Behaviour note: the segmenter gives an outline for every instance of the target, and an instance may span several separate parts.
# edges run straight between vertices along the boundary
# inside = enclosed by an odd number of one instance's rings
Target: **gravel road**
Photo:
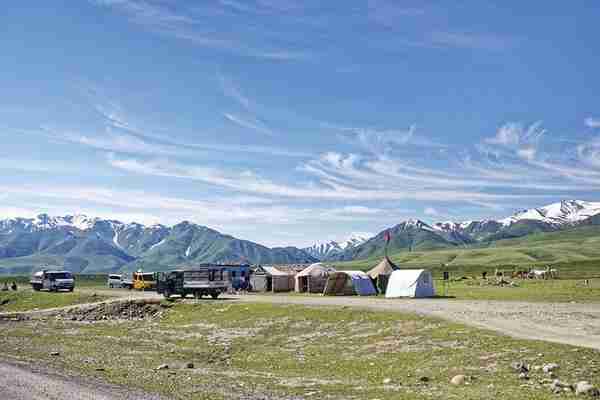
[[[55,372],[51,372],[28,366],[9,363],[0,362],[0,399],[13,400],[62,400],[66,399],[73,400],[161,400],[159,396],[146,394],[125,388],[94,381],[60,375]]]
[[[325,297],[276,295],[272,296],[258,295],[238,296],[241,301],[274,303],[281,304],[297,304],[315,306],[345,306],[373,310],[407,312],[436,317],[498,332],[517,338],[541,340],[600,349],[600,303],[540,303],[505,301],[481,301],[437,299],[392,299],[357,297]]]

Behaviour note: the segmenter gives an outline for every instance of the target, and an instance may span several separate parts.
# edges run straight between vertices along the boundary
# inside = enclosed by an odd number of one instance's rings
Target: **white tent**
[[[369,276],[361,271],[338,271],[329,274],[323,293],[325,295],[358,295],[365,296],[378,294]]]
[[[409,297],[432,297],[436,294],[432,277],[430,270],[399,270],[393,271],[388,282],[385,295],[386,298]]]
[[[298,273],[295,278],[295,292],[323,293],[329,273],[335,272],[335,269],[328,267],[321,263],[315,263]]]

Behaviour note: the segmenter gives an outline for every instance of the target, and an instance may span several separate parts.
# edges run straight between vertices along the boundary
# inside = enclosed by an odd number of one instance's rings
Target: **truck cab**
[[[30,280],[33,290],[38,291],[42,290],[55,291],[65,290],[71,292],[74,290],[74,277],[70,271],[58,270],[42,270],[34,273]]]

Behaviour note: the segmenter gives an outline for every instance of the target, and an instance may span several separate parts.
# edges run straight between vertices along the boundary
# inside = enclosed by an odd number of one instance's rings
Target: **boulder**
[[[575,391],[576,395],[585,395],[589,396],[594,397],[600,396],[600,391],[595,387],[588,382],[586,381],[581,381],[576,384]]]
[[[542,369],[544,373],[549,373],[555,371],[559,369],[559,365],[555,363],[548,363],[550,364],[545,364]]]
[[[169,368],[168,364],[163,364],[159,365],[156,369],[157,370],[164,370]]]
[[[466,379],[465,375],[455,375],[450,381],[451,384],[454,385],[460,386],[465,384]]]

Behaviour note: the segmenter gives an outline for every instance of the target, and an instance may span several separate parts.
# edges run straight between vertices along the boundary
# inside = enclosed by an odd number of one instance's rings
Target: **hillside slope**
[[[146,226],[136,223],[126,224],[113,220],[107,220],[79,215],[75,216],[52,217],[42,213],[35,218],[17,218],[0,220],[0,274],[26,274],[45,265],[58,265],[79,273],[102,273],[141,268],[157,270],[208,262],[251,263],[255,264],[290,263],[310,263],[318,260],[302,250],[293,247],[285,248],[269,248],[253,242],[238,239],[203,226],[187,222],[183,222],[172,227],[160,225]]]

